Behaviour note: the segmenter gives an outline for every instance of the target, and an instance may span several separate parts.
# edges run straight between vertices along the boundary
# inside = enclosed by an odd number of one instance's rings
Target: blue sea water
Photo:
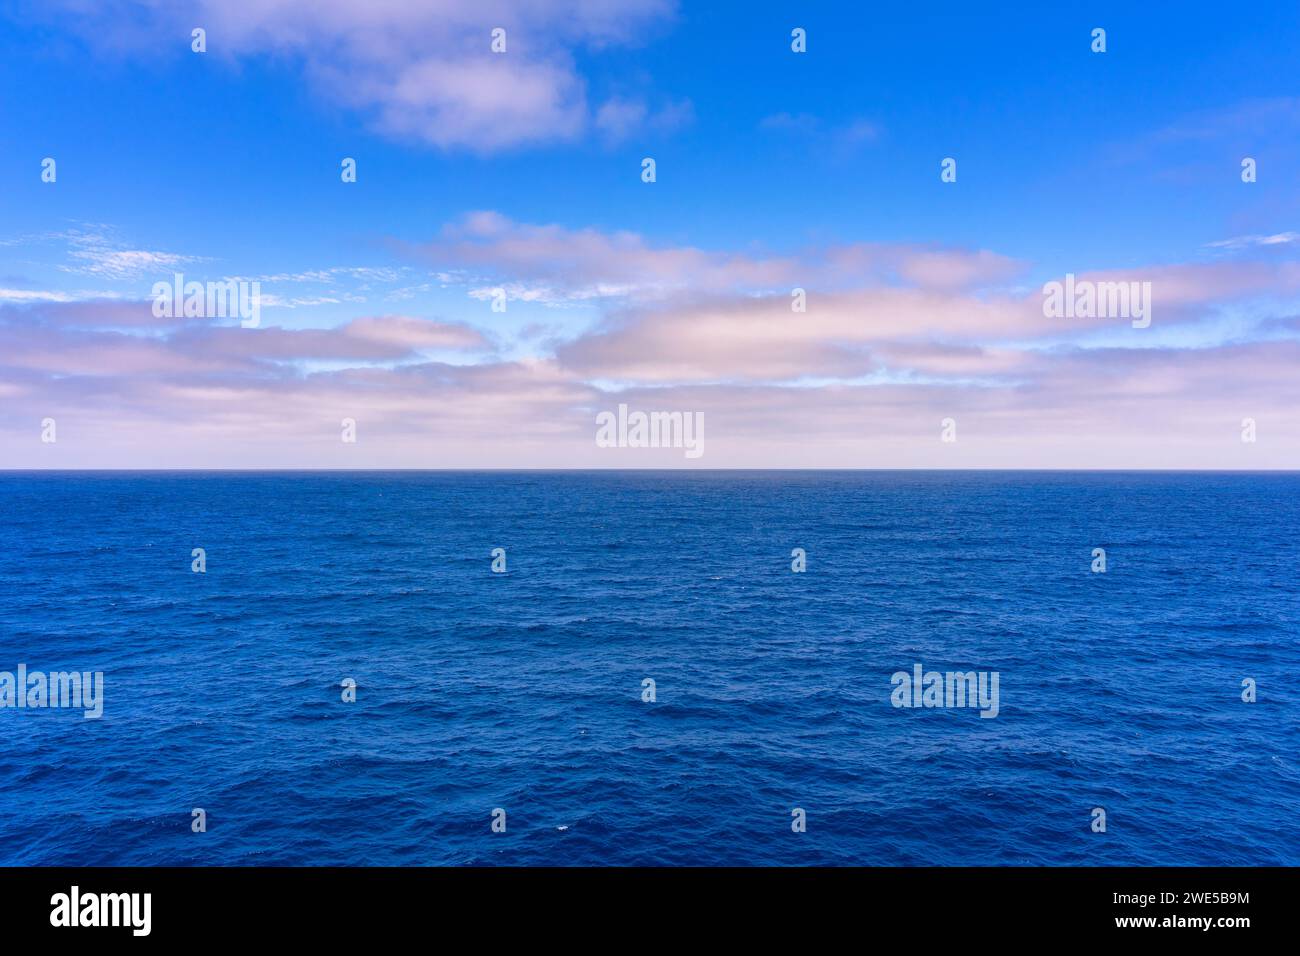
[[[1300,475],[868,472],[9,474],[0,475],[0,669],[103,671],[104,717],[92,721],[73,710],[0,709],[0,864],[907,864],[1300,864],[1300,645]],[[892,673],[924,669],[998,671],[1001,710],[992,720],[971,709],[904,709],[891,706]],[[491,549],[506,548],[507,573],[491,572]],[[1091,833],[1092,807],[1106,809],[1107,832]],[[207,810],[208,832],[190,832],[194,807]],[[1094,547],[1107,549],[1107,573],[1091,573]],[[191,550],[206,549],[207,573],[191,572]],[[791,573],[794,547],[807,550],[807,572]],[[1242,702],[1243,678],[1257,681],[1258,701]],[[491,812],[506,810],[506,833],[491,833]],[[340,681],[357,681],[357,701],[343,703]],[[794,807],[806,810],[807,832],[791,831]],[[641,701],[645,677],[656,681],[656,702]]]

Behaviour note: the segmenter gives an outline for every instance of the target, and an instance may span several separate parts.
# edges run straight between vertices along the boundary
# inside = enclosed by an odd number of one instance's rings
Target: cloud
[[[836,293],[808,293],[807,312],[793,312],[791,296],[721,297],[705,301],[674,300],[660,307],[634,310],[613,317],[604,326],[561,346],[556,353],[561,365],[591,379],[666,384],[692,382],[791,382],[804,378],[849,379],[899,367],[885,360],[918,355],[922,344],[939,343],[942,347],[1058,331],[1042,316],[1040,297],[982,299],[924,288],[879,288]],[[886,354],[879,349],[886,344],[893,346]]]
[[[25,302],[26,308],[0,307],[0,328],[17,326],[86,329],[109,328],[121,329],[146,328],[163,328],[174,324],[177,320],[153,316],[152,302],[121,299],[92,298],[81,300],[69,298]]]
[[[488,343],[482,334],[466,326],[435,322],[409,316],[394,315],[356,319],[344,325],[341,330],[344,335],[364,341],[387,344],[402,349],[482,349],[488,347]]]
[[[486,210],[453,221],[413,255],[447,261],[463,277],[492,273],[507,288],[565,301],[589,293],[600,317],[586,329],[529,327],[512,341],[533,351],[523,359],[504,361],[493,337],[469,325],[405,314],[364,315],[325,328],[245,328],[204,319],[157,319],[146,302],[36,300],[0,306],[0,453],[15,467],[488,467],[681,466],[683,458],[595,448],[594,414],[625,401],[639,408],[704,412],[708,421],[705,465],[892,467],[1299,467],[1300,329],[1295,322],[1300,266],[1283,261],[1190,263],[1080,273],[1079,280],[1151,281],[1156,312],[1152,329],[1133,329],[1122,319],[1046,319],[1039,284],[1023,281],[1029,264],[989,251],[922,244],[856,243],[800,249],[783,255],[656,244],[635,233],[521,223]],[[33,423],[49,415],[59,420],[59,446],[44,446]],[[337,441],[341,418],[356,418],[362,435],[356,447]],[[950,416],[960,423],[956,446],[938,442],[939,423]],[[1229,324],[1218,334],[1213,319],[1222,314],[1256,314],[1258,324]],[[1257,446],[1240,443],[1240,422],[1254,417],[1262,437]],[[293,281],[332,281],[338,269],[293,273]],[[790,308],[795,284],[806,290],[806,312]],[[1195,346],[1178,342],[1179,327],[1198,328]],[[1104,346],[1088,338],[1098,329],[1110,331]]]
[[[375,111],[379,129],[396,137],[420,140],[440,148],[464,147],[483,152],[530,143],[573,139],[581,133],[587,122],[585,89],[569,64],[560,62],[524,62],[501,57],[494,61],[483,59],[444,60],[426,59],[415,62],[392,74],[359,75],[351,70],[328,69],[329,88],[346,102]]]
[[[766,116],[759,123],[760,129],[785,132],[811,133],[816,131],[821,125],[817,117],[807,113],[792,114],[784,111]]]
[[[1176,144],[1192,141],[1235,140],[1243,138],[1257,143],[1262,133],[1272,138],[1280,134],[1300,130],[1300,98],[1295,97],[1248,98],[1227,106],[1196,111],[1149,134],[1145,141],[1154,144]]]
[[[700,411],[707,422],[704,467],[887,467],[1240,468],[1297,467],[1300,429],[1293,413],[1300,391],[1294,371],[1300,347],[1291,342],[1276,346],[1232,346],[1209,350],[1093,350],[1038,356],[1027,382],[996,388],[951,383],[843,385],[819,388],[724,385],[635,388],[612,392],[582,382],[549,361],[450,365],[433,362],[390,368],[354,368],[310,374],[191,368],[148,374],[42,377],[5,370],[6,410],[0,421],[0,450],[14,467],[609,467],[684,466],[682,455],[595,447],[594,413],[627,401],[633,408]],[[46,415],[59,422],[59,444],[41,445],[38,425]],[[1238,438],[1243,416],[1257,419],[1261,441],[1247,446]],[[339,442],[341,418],[358,421],[358,444]],[[951,445],[938,441],[942,419],[956,419],[959,439]]]
[[[107,279],[131,279],[169,271],[188,262],[196,261],[192,257],[162,252],[142,250],[114,250],[103,248],[87,248],[74,251],[70,254],[81,264],[66,268],[70,271],[79,272]]]
[[[124,245],[110,228],[93,226],[88,228],[74,228],[47,238],[61,239],[66,242],[71,263],[60,267],[64,271],[89,275],[108,280],[129,280],[159,273],[168,273],[177,267],[200,260],[196,257],[160,251],[133,249]]]
[[[613,97],[602,104],[595,114],[594,125],[613,143],[622,142],[636,133],[645,132],[660,134],[673,131],[691,123],[694,118],[694,108],[689,100],[668,103],[657,111],[651,111],[644,100]]]
[[[1018,291],[970,283],[1004,278],[1011,261],[957,251],[933,252],[906,247],[893,250],[841,250],[832,263],[862,262],[861,288],[821,292],[814,286],[806,290],[806,312],[793,312],[790,294],[678,297],[613,313],[599,327],[556,348],[561,365],[589,379],[663,384],[756,382],[774,383],[906,374],[1019,381],[1027,366],[1018,358],[1081,334],[1107,330],[1141,350],[1155,344],[1147,330],[1133,329],[1124,317],[1046,318],[1040,287]],[[1153,321],[1159,333],[1211,319],[1224,305],[1291,297],[1300,292],[1300,269],[1293,265],[1219,264],[1080,273],[1078,282],[1150,282]],[[870,264],[890,267],[873,275]],[[826,274],[834,280],[838,270],[828,265]]]
[[[789,294],[795,286],[830,291],[853,286],[903,284],[935,289],[950,289],[1007,282],[1024,271],[1024,264],[986,250],[969,250],[921,244],[851,244],[778,255],[653,244],[638,234],[625,231],[605,232],[592,228],[572,229],[556,224],[520,224],[495,211],[475,211],[444,227],[434,241],[400,248],[406,254],[438,268],[473,272],[479,277],[468,293],[476,299],[489,299],[502,288],[509,299],[561,305],[598,300],[661,301],[674,296]]]
[[[832,123],[812,114],[803,112],[795,114],[783,111],[763,117],[758,124],[761,130],[788,136],[815,139],[822,153],[842,160],[855,152],[862,145],[878,141],[884,134],[883,128],[876,122],[860,117],[841,123]]]
[[[47,303],[0,308],[0,367],[42,371],[54,375],[106,377],[154,375],[165,377],[188,372],[268,372],[271,365],[298,363],[305,360],[332,360],[391,363],[415,360],[426,352],[490,352],[493,346],[482,333],[462,325],[399,315],[362,317],[332,328],[289,329],[273,326],[247,329],[204,318],[156,318],[150,302]]]
[[[979,286],[987,288],[1010,281],[1025,270],[1025,263],[987,250],[976,250],[928,244],[855,243],[818,251],[817,255],[826,263],[826,269],[817,273],[835,281],[851,280],[857,284],[900,283],[927,288],[952,289]]]
[[[167,273],[184,264],[203,261],[201,257],[163,251],[132,248],[131,244],[123,240],[112,226],[90,223],[75,223],[72,227],[53,232],[9,237],[0,242],[0,246],[41,248],[53,246],[60,249],[67,261],[58,265],[59,270],[70,274],[87,275],[102,280],[131,280],[146,276]],[[21,293],[15,293],[7,297],[11,302],[22,298]],[[67,293],[52,293],[41,297],[52,297]]]
[[[1208,243],[1207,248],[1223,249],[1236,251],[1243,249],[1263,247],[1269,248],[1293,245],[1300,241],[1300,233],[1294,232],[1283,232],[1269,235],[1246,235]]]
[[[755,258],[736,254],[710,252],[690,247],[652,247],[643,237],[631,232],[606,233],[591,228],[574,230],[558,225],[521,224],[493,211],[479,211],[445,227],[435,241],[406,249],[408,253],[438,267],[472,268],[546,290],[547,297],[586,299],[609,296],[660,295],[686,287],[702,290],[750,287],[788,281],[795,273],[795,262],[774,257]]]
[[[1274,168],[1286,168],[1295,158],[1294,140],[1300,129],[1300,97],[1245,98],[1226,105],[1192,111],[1150,130],[1107,145],[1102,153],[1109,162],[1122,165],[1146,165],[1157,177],[1174,182],[1199,182],[1210,176],[1216,182],[1226,168],[1234,177],[1240,172],[1238,164],[1243,157],[1271,157]]]
[[[488,152],[531,144],[574,139],[593,125],[627,136],[638,122],[668,126],[681,119],[678,106],[632,118],[626,106],[606,104],[592,119],[585,81],[574,63],[578,50],[635,45],[673,18],[676,4],[667,0],[353,0],[187,0],[172,4],[114,1],[88,6],[78,0],[56,0],[46,15],[75,13],[74,26],[93,47],[120,55],[156,55],[158,43],[183,38],[186,52],[190,28],[202,24],[208,33],[208,55],[236,59],[276,56],[298,63],[324,98],[369,113],[380,132],[442,148]],[[492,29],[506,29],[506,53],[491,52]]]
[[[34,302],[38,301],[59,302],[66,302],[71,301],[76,297],[71,293],[55,290],[28,290],[0,288],[0,302]]]

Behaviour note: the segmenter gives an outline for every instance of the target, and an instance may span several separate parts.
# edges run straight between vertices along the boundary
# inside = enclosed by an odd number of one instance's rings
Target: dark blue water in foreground
[[[0,670],[103,670],[106,702],[100,721],[69,710],[0,710],[0,864],[1300,864],[1300,475],[697,472],[693,473],[0,475]],[[999,671],[1000,715],[983,720],[974,709],[894,709],[890,675],[918,663],[927,669]],[[191,808],[207,809],[208,833],[191,833]],[[1090,573],[1093,547],[1107,549],[1108,573]],[[791,573],[791,548],[807,549],[807,573]],[[207,549],[207,574],[191,573],[192,548]],[[508,573],[492,574],[490,551],[506,548]],[[1091,809],[1107,810],[1107,833],[1090,832]],[[343,677],[358,681],[356,703],[340,701]],[[791,832],[793,807],[807,811],[807,833]],[[494,807],[507,811],[506,833],[489,831]],[[1245,677],[1258,681],[1258,702],[1240,700]],[[657,702],[640,701],[644,677],[657,681]]]

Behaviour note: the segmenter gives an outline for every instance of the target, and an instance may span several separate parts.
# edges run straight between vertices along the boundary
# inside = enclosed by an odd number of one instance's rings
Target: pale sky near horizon
[[[879,11],[848,4],[689,4],[658,0],[371,0],[190,0],[168,3],[11,3],[0,25],[0,468],[583,468],[688,467],[1300,469],[1300,7],[1198,3],[1134,11],[1129,3],[956,5]],[[702,451],[598,446],[596,415],[619,407],[703,416]],[[258,282],[261,312],[255,329],[228,315],[157,315],[152,295],[179,274],[191,282]],[[1077,284],[1130,283],[1147,316],[1048,314],[1043,285],[1070,276]],[[192,50],[194,27],[205,29],[206,52]],[[505,29],[505,52],[491,50],[495,27]],[[806,52],[792,50],[794,29],[806,31]],[[356,182],[343,182],[343,160],[355,160]]]

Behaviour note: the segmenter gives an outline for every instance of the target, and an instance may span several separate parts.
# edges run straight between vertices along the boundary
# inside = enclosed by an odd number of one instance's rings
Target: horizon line
[[[686,474],[706,472],[764,473],[777,472],[802,473],[893,473],[908,472],[944,474],[983,473],[1019,474],[1032,473],[1112,474],[1300,475],[1300,469],[1224,469],[1110,468],[1024,468],[810,467],[620,468],[540,468],[518,467],[376,468],[249,467],[224,468],[184,467],[162,468],[0,468],[0,475],[67,474],[168,474],[185,473],[208,474],[218,473],[241,474],[255,473],[280,474],[497,473],[551,473],[556,474],[641,473]]]

